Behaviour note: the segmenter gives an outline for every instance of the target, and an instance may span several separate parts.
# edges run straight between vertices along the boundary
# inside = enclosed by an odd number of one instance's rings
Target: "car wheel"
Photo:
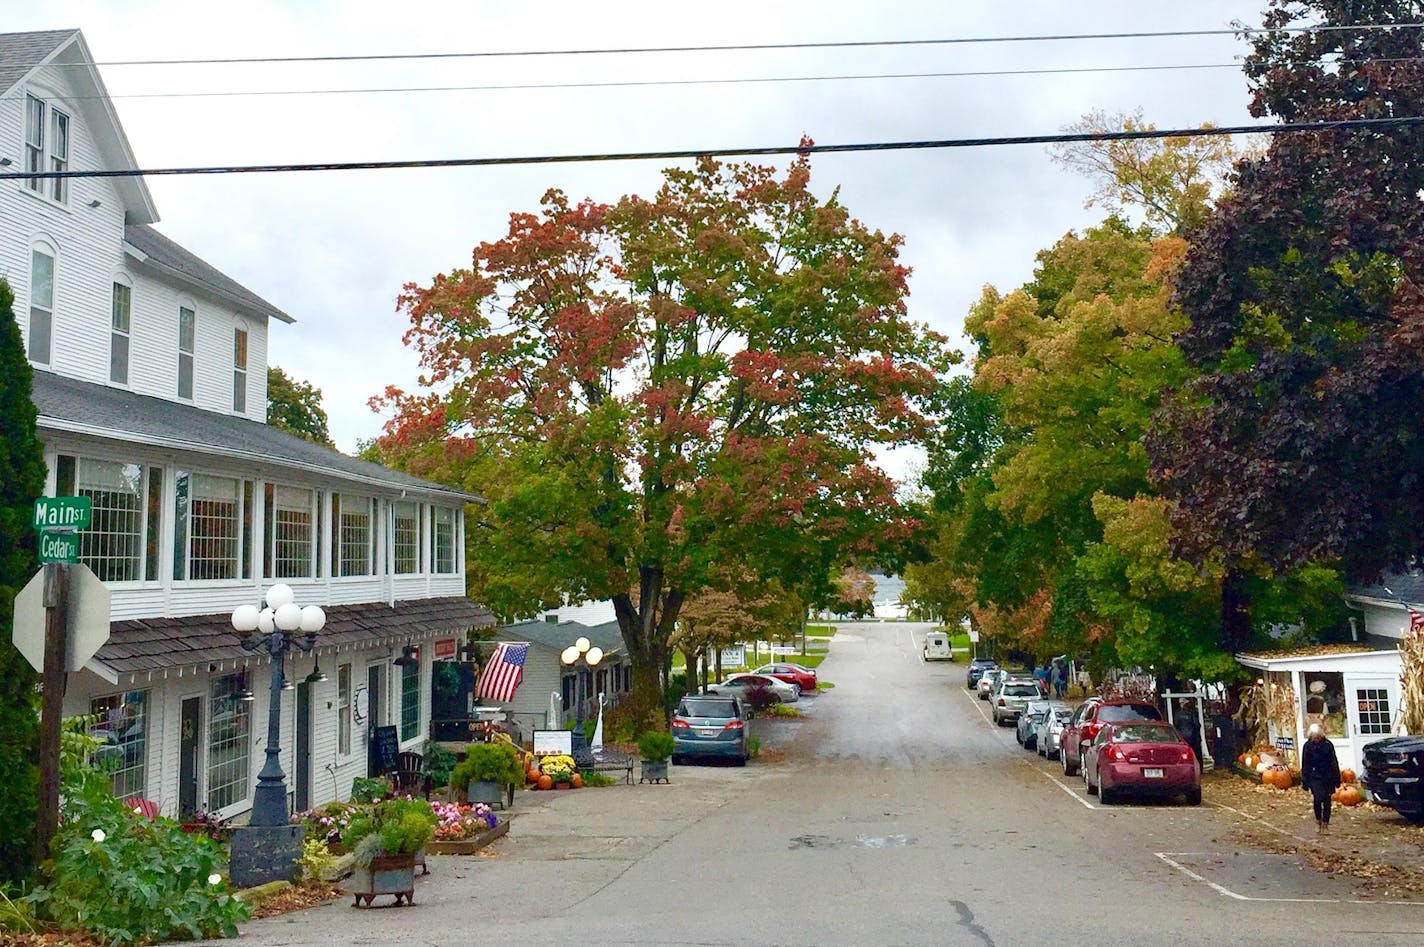
[[[687,758],[679,754],[672,754],[671,761],[674,766],[686,765],[685,760]]]
[[[1059,755],[1063,773],[1067,776],[1073,776],[1077,774],[1078,770],[1077,766],[1070,762],[1070,756],[1060,748]]]
[[[1096,795],[1098,792],[1098,786],[1092,782],[1089,773],[1084,766],[1083,771],[1083,776],[1087,793],[1090,795]]]
[[[1117,796],[1115,791],[1109,787],[1103,786],[1099,786],[1098,792],[1100,803],[1105,806],[1113,805],[1117,800]]]
[[[1188,805],[1195,806],[1200,806],[1202,802],[1202,795],[1200,787],[1195,788],[1187,791],[1185,798]]]
[[[745,754],[741,756],[736,758],[736,765],[739,767],[745,767],[748,762],[748,758]]]

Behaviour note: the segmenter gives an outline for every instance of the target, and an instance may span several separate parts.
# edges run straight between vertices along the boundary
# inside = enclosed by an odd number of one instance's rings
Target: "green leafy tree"
[[[328,417],[321,404],[322,393],[309,382],[294,380],[279,367],[271,366],[268,370],[268,395],[267,422],[272,426],[327,447],[333,447],[328,428]]]
[[[0,786],[6,787],[0,794],[0,883],[25,878],[33,868],[34,826],[37,812],[38,676],[11,643],[14,597],[36,571],[36,537],[31,525],[33,500],[44,492],[45,468],[36,430],[37,411],[31,399],[32,375],[13,310],[13,294],[7,283],[0,279]]]
[[[835,194],[823,201],[810,190],[810,162],[802,156],[780,177],[773,168],[703,159],[693,169],[671,169],[653,198],[625,197],[615,204],[573,203],[557,190],[546,194],[540,213],[513,213],[506,237],[476,247],[472,266],[406,288],[400,303],[412,319],[406,341],[418,350],[426,373],[421,394],[391,390],[376,404],[394,411],[381,450],[392,462],[489,498],[471,538],[471,585],[498,614],[526,614],[559,600],[611,598],[633,667],[633,710],[649,722],[660,705],[671,639],[686,597],[715,584],[714,573],[723,563],[739,562],[757,576],[773,576],[793,563],[820,564],[829,545],[844,559],[905,534],[892,482],[871,460],[874,445],[919,442],[931,428],[932,399],[940,376],[956,358],[942,338],[906,318],[907,270],[897,260],[901,239],[870,229],[850,216]]]
[[[1148,444],[1157,478],[1172,501],[1177,550],[1196,559],[1222,554],[1246,576],[1257,564],[1279,572],[1314,562],[1341,562],[1347,573],[1364,577],[1420,554],[1424,547],[1424,492],[1419,489],[1424,453],[1418,420],[1424,401],[1424,224],[1424,129],[1415,124],[1273,136],[1264,155],[1241,162],[1233,190],[1198,233],[1177,282],[1176,303],[1191,323],[1180,339],[1182,351],[1199,374],[1170,401]],[[1289,122],[1424,115],[1424,30],[1416,25],[1378,29],[1379,24],[1420,22],[1421,4],[1383,0],[1273,0],[1244,69],[1253,86],[1252,113]],[[1245,638],[1244,578],[1229,592],[1224,610],[1229,643]]]

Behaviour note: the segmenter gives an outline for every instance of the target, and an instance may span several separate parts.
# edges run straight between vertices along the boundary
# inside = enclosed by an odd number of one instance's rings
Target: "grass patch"
[[[822,680],[817,682],[817,692],[824,692],[833,689],[836,685],[831,682]]]
[[[774,704],[770,710],[771,716],[781,718],[802,718],[804,715],[800,709],[784,704]]]
[[[837,630],[836,626],[832,625],[808,625],[806,627],[806,636],[809,638],[830,638],[834,636]]]

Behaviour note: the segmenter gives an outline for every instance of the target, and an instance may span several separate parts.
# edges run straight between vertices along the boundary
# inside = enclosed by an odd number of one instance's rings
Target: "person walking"
[[[1067,677],[1067,673],[1065,665],[1060,662],[1055,662],[1052,667],[1052,680],[1053,688],[1056,699],[1062,700],[1066,697]]]
[[[1314,814],[1317,822],[1317,834],[1327,834],[1331,812],[1331,796],[1341,783],[1339,763],[1333,743],[1326,738],[1319,723],[1310,725],[1307,741],[1302,753],[1302,785],[1312,793]]]

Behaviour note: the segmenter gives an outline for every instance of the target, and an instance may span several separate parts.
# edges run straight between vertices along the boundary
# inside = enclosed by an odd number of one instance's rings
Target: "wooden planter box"
[[[654,761],[641,759],[640,782],[668,782],[668,760]]]
[[[378,856],[367,866],[356,866],[345,885],[354,897],[353,906],[359,906],[362,900],[368,907],[377,895],[394,894],[396,904],[413,904],[414,878],[416,854]]]
[[[426,849],[428,854],[457,855],[469,855],[508,833],[510,823],[506,820],[497,823],[495,827],[471,838],[458,840],[434,840],[427,844]]]

